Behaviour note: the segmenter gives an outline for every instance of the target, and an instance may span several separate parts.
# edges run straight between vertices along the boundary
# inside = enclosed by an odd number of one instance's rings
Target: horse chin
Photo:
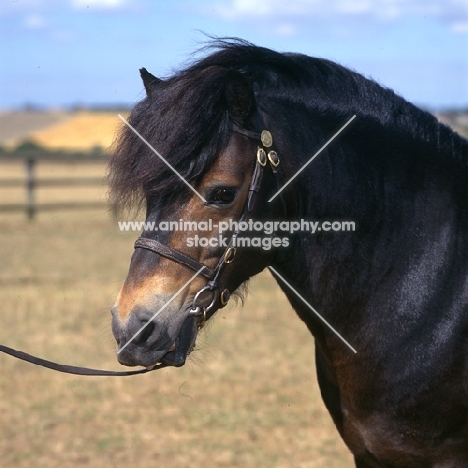
[[[165,366],[180,367],[184,365],[187,358],[195,346],[198,330],[196,317],[188,317],[183,323],[179,334],[174,344],[168,352],[164,355],[160,361]],[[149,370],[153,369],[156,365],[147,366],[148,371]]]
[[[162,358],[162,364],[169,365],[176,367],[180,367],[184,365],[188,356],[194,348],[197,336],[197,322],[195,317],[189,317],[184,321],[179,334],[175,342],[175,344],[167,354]]]

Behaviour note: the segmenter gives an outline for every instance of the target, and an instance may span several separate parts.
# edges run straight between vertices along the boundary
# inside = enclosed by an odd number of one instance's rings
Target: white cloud
[[[294,25],[290,23],[279,24],[275,29],[275,32],[280,36],[291,36],[295,34],[298,30],[297,26]]]
[[[326,0],[299,0],[287,2],[283,0],[216,0],[210,4],[210,10],[220,17],[233,21],[250,19],[257,20],[281,20],[289,23],[293,20],[298,21],[306,19],[310,20],[327,18],[346,19],[350,16],[364,18],[370,21],[392,21],[405,16],[416,15],[434,18],[448,23],[452,26],[468,21],[468,0],[338,0],[334,1]]]
[[[468,20],[466,21],[458,21],[452,24],[452,28],[451,28],[454,33],[461,34],[468,34]]]
[[[336,11],[341,14],[351,14],[355,15],[368,13],[372,8],[372,2],[365,0],[342,0],[336,3]]]
[[[25,18],[23,22],[23,24],[26,29],[35,30],[45,29],[47,26],[47,24],[45,20],[42,16],[35,14],[34,15],[30,15]]]
[[[320,8],[320,4],[324,3],[323,0],[300,0],[286,4],[280,0],[230,0],[228,1],[216,2],[213,9],[215,13],[227,19],[248,18],[258,18],[274,16],[281,16],[285,14],[289,16],[296,16],[305,13],[309,14]]]
[[[71,3],[72,7],[76,9],[88,9],[111,10],[120,9],[126,5],[126,0],[72,0]]]

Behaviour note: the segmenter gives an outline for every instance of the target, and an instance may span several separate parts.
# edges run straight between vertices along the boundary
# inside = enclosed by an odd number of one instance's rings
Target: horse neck
[[[418,257],[442,243],[442,248],[449,248],[442,240],[453,237],[453,230],[460,221],[459,211],[463,210],[468,158],[468,142],[446,127],[428,119],[423,124],[427,127],[420,131],[415,127],[411,133],[369,123],[369,119],[358,117],[350,132],[313,161],[307,176],[298,182],[295,192],[303,194],[301,218],[318,221],[347,220],[355,223],[355,232],[318,232],[314,234],[303,232],[291,239],[291,251],[279,252],[275,265],[309,303],[340,323],[349,319],[351,310],[357,320],[368,299],[390,275],[399,270],[404,271],[409,259]],[[301,303],[289,289],[283,287],[295,309],[316,335],[323,329],[311,316],[310,310]]]

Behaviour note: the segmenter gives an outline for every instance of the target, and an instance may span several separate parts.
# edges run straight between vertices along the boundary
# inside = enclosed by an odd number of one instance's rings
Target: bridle
[[[179,250],[161,243],[156,240],[144,237],[139,237],[134,244],[135,249],[146,249],[195,271],[200,271],[200,275],[204,276],[208,281],[205,286],[195,294],[189,314],[199,317],[198,328],[202,328],[206,320],[218,309],[226,306],[231,296],[231,291],[222,285],[221,276],[226,267],[234,261],[237,252],[236,241],[242,222],[247,220],[253,211],[256,199],[261,187],[265,168],[269,162],[273,172],[275,175],[280,161],[276,151],[270,149],[273,145],[273,139],[271,133],[265,128],[261,114],[259,111],[257,116],[258,128],[263,130],[255,132],[245,129],[230,121],[229,127],[232,131],[257,141],[259,144],[256,155],[256,160],[249,186],[248,195],[236,228],[231,237],[226,249],[219,259],[217,265],[212,269]],[[202,298],[207,293],[211,293],[211,300],[207,306],[202,305]]]

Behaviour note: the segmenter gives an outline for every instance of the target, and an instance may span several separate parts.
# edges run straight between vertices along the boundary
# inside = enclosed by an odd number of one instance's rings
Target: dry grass
[[[352,465],[351,459],[333,426],[320,398],[313,365],[313,340],[269,275],[262,275],[251,285],[251,293],[244,308],[231,306],[219,312],[198,340],[198,349],[185,367],[131,378],[82,378],[60,374],[0,356],[0,454],[1,466],[7,468],[131,467],[169,466],[177,468],[236,467],[307,467],[340,468]],[[135,234],[119,233],[114,223],[106,213],[89,213],[87,217],[70,214],[39,216],[38,222],[28,223],[11,218],[0,220],[0,293],[2,308],[0,316],[0,342],[62,362],[106,368],[117,368],[114,341],[111,334],[109,309],[125,276]]]

